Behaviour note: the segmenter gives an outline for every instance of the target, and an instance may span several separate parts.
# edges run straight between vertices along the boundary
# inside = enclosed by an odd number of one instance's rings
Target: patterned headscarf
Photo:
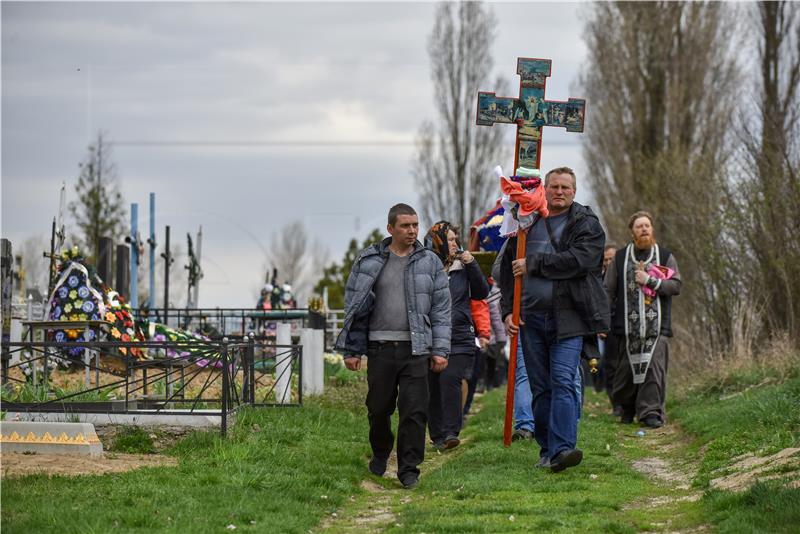
[[[446,271],[448,270],[454,259],[450,256],[448,242],[448,234],[449,230],[453,229],[451,223],[443,220],[436,223],[430,228],[425,236],[424,241],[425,247],[430,249],[435,252],[442,262]]]

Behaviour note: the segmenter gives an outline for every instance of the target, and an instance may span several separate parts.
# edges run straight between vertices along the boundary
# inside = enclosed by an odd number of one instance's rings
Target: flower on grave
[[[72,304],[70,303],[68,303],[64,305],[64,307],[63,311],[66,313],[68,313],[72,311]]]
[[[114,322],[116,319],[114,313],[110,312],[106,312],[105,317],[106,321],[110,322]]]
[[[58,296],[62,299],[64,299],[68,297],[69,291],[66,286],[61,286],[58,290]]]
[[[80,313],[79,316],[80,320],[84,321],[88,320],[88,316],[84,313]]]
[[[127,334],[123,333],[122,335],[121,333],[121,340],[127,342],[131,340],[130,336]]]
[[[74,288],[78,286],[80,282],[78,277],[74,275],[72,275],[68,278],[67,282],[70,287]]]
[[[78,310],[79,309],[83,306],[84,301],[82,300],[76,300],[72,303],[74,308],[74,309]]]
[[[61,317],[62,311],[62,310],[60,306],[56,306],[53,310],[53,316],[55,319],[59,319]]]
[[[95,308],[95,306],[93,302],[89,300],[86,300],[81,307],[83,311],[87,313],[91,313]]]
[[[133,326],[133,322],[131,320],[127,320],[124,322],[124,326],[127,327],[131,327]]]
[[[62,331],[57,331],[55,334],[55,341],[58,342],[64,342],[66,339],[65,333]]]
[[[120,338],[121,335],[119,331],[116,327],[113,327],[110,332],[113,337],[116,338]]]
[[[75,300],[73,299],[77,299],[78,295],[77,296],[77,291],[73,289],[74,290],[69,291],[69,298]]]
[[[94,340],[96,337],[94,330],[89,330],[88,333],[88,340]]]
[[[66,331],[67,335],[70,340],[74,340],[78,338],[79,332],[80,331],[73,329],[71,329]]]
[[[123,347],[120,347],[119,350],[122,354],[127,354],[127,348]]]
[[[121,311],[116,311],[115,314],[118,319],[122,321],[126,320],[125,319],[125,317]]]
[[[131,328],[127,328],[126,331],[127,334],[132,336],[133,334],[134,336],[134,330]]]
[[[78,294],[82,299],[86,299],[88,297],[90,293],[89,289],[85,286],[81,286],[78,290]]]

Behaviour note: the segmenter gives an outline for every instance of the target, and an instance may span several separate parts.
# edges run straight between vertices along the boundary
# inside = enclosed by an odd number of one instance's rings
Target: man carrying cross
[[[523,354],[532,391],[535,427],[534,436],[540,447],[539,467],[548,467],[555,472],[580,464],[583,452],[576,448],[577,434],[578,402],[575,383],[584,336],[592,336],[607,331],[609,323],[608,305],[601,278],[605,234],[597,217],[590,208],[575,202],[576,178],[574,171],[566,166],[547,172],[544,183],[549,216],[536,218],[526,235],[526,256],[521,259],[514,259],[517,237],[510,238],[500,265],[500,284],[503,315],[509,335],[522,331]],[[515,326],[512,316],[513,277],[523,277],[520,327]]]
[[[613,304],[612,335],[616,343],[618,364],[612,387],[612,403],[622,407],[621,422],[632,423],[635,415],[643,425],[653,428],[661,427],[665,420],[666,380],[668,360],[668,337],[672,337],[671,324],[671,299],[680,293],[682,283],[675,258],[670,251],[656,243],[653,226],[653,216],[644,210],[631,215],[628,225],[633,241],[618,251],[606,270],[605,284],[609,300]]]

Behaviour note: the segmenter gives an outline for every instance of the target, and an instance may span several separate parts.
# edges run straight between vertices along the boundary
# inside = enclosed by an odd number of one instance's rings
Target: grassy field
[[[579,467],[557,474],[535,469],[536,449],[534,442],[516,442],[507,450],[501,444],[503,403],[502,392],[497,390],[480,398],[480,412],[469,418],[463,446],[442,455],[429,449],[418,489],[402,491],[396,479],[370,476],[365,468],[368,452],[363,381],[343,380],[323,398],[310,399],[301,409],[265,409],[242,413],[227,440],[212,432],[194,432],[167,451],[178,458],[178,467],[160,467],[102,476],[62,477],[31,476],[3,480],[2,525],[4,532],[220,532],[234,526],[238,531],[259,532],[559,532],[690,532],[699,528],[727,532],[792,532],[800,522],[800,489],[788,489],[781,476],[797,478],[797,471],[787,467],[779,478],[737,493],[711,488],[712,479],[731,473],[735,457],[748,453],[767,455],[798,444],[800,375],[778,381],[751,374],[686,394],[670,406],[672,425],[637,436],[638,426],[618,424],[608,413],[606,399],[591,392],[578,439],[587,456]],[[139,432],[120,433],[117,451],[150,450],[151,442]]]
[[[221,439],[217,432],[196,432],[184,439],[169,452],[179,458],[179,467],[148,468],[125,473],[101,476],[63,477],[32,476],[3,480],[2,525],[4,532],[34,533],[53,532],[65,533],[138,532],[222,532],[231,524],[241,531],[264,532],[306,532],[317,524],[320,518],[341,505],[358,490],[360,481],[364,476],[368,447],[365,440],[367,426],[363,411],[363,386],[357,385],[332,389],[325,399],[310,400],[302,409],[266,409],[242,413],[229,439]],[[135,452],[135,433],[131,433],[123,444]]]

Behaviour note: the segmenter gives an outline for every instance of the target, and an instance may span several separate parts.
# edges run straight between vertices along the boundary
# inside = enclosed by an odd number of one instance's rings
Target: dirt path
[[[314,532],[346,533],[357,532],[380,532],[389,526],[402,527],[397,518],[396,511],[424,496],[414,491],[403,490],[397,477],[397,465],[396,454],[394,450],[388,462],[386,474],[380,478],[371,475],[360,484],[365,493],[357,497],[351,495],[346,506],[334,512],[323,520]],[[458,457],[464,446],[469,444],[470,438],[464,437],[459,447],[450,451],[440,452],[430,446],[426,448],[424,463],[420,466],[420,479],[424,480],[427,475],[435,471],[446,462]],[[476,396],[471,412],[473,416],[481,411],[480,396]]]
[[[123,454],[119,453],[106,453],[101,457],[93,457],[85,455],[45,454],[3,453],[0,460],[2,464],[2,477],[19,476],[41,473],[52,475],[100,475],[109,473],[122,472],[144,467],[169,466],[177,465],[176,458],[160,455]]]

